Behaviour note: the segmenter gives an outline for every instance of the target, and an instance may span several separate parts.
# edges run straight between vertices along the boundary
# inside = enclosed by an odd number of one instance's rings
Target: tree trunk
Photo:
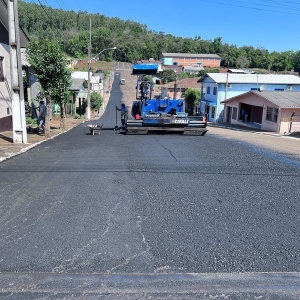
[[[64,103],[61,102],[60,105],[60,128],[64,130],[66,129],[66,118],[65,107]]]
[[[46,138],[50,138],[50,123],[51,107],[51,98],[49,94],[46,94],[46,112],[45,121],[44,134]]]

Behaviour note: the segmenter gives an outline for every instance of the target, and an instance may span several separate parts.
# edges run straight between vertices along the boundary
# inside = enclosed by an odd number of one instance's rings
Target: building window
[[[275,87],[275,91],[284,91],[284,89],[276,88]]]
[[[213,90],[213,95],[216,95],[217,93],[217,87],[214,87]]]
[[[251,88],[251,91],[258,91],[260,89],[256,88]]]
[[[209,94],[210,94],[210,87],[208,85],[206,93]]]
[[[266,120],[277,123],[278,113],[278,108],[271,107],[267,107],[267,109]]]
[[[3,82],[4,81],[4,77],[3,64],[3,60],[4,58],[0,56],[0,82]]]
[[[235,107],[233,107],[232,115],[232,119],[236,120],[237,118],[237,108]]]

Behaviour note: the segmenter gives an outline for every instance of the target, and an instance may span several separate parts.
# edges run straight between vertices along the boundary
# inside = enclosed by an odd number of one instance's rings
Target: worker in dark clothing
[[[241,113],[242,117],[242,121],[245,122],[246,120],[246,112],[244,108],[243,107]]]
[[[123,102],[121,105],[121,108],[118,108],[116,105],[116,110],[121,111],[121,119],[122,129],[125,129],[125,121],[128,115],[128,110]]]

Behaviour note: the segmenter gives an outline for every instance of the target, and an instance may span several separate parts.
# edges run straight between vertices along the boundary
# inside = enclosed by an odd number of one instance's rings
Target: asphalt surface
[[[277,152],[248,142],[225,138],[220,135],[207,133],[204,137],[172,134],[124,135],[113,130],[116,123],[115,106],[122,103],[118,80],[114,80],[110,101],[102,118],[94,123],[105,124],[99,135],[91,135],[86,123],[0,164],[0,299],[213,299],[300,299],[300,233],[300,190],[299,186],[300,164],[299,156]]]

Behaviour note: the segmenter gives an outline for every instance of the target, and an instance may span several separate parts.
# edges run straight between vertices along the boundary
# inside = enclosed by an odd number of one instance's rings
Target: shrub
[[[26,117],[26,125],[31,126],[29,127],[36,128],[38,125],[38,120],[39,119],[35,118],[34,119],[30,117]]]
[[[91,108],[94,109],[99,110],[101,106],[103,101],[102,96],[98,93],[93,91],[91,94],[90,98]]]

